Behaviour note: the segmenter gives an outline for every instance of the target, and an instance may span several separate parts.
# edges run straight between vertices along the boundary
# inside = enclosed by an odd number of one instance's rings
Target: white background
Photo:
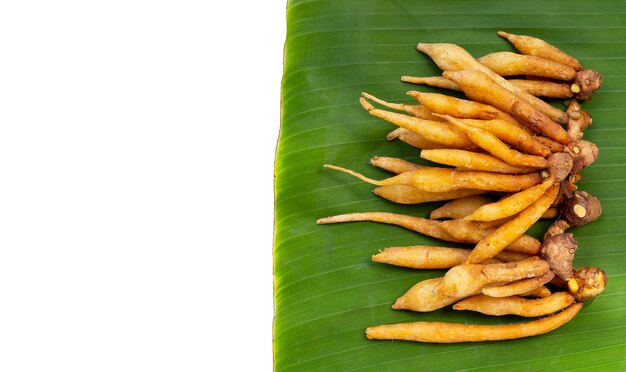
[[[278,134],[286,1],[203,1],[3,1],[0,6],[0,371],[145,371],[272,370],[272,319],[273,160]]]

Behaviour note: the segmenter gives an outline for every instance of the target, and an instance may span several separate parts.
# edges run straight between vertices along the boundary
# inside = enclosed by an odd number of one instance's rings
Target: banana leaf
[[[282,120],[275,164],[274,319],[274,366],[276,371],[334,371],[357,370],[387,371],[482,370],[592,370],[609,371],[626,369],[626,230],[626,153],[626,1],[471,1],[290,0],[287,7],[287,31],[282,88]],[[362,90],[393,102],[414,103],[405,93],[410,90],[445,91],[399,82],[402,75],[428,76],[441,74],[431,59],[415,50],[417,42],[445,42],[459,44],[476,57],[495,51],[515,51],[510,44],[496,35],[497,30],[540,37],[578,58],[585,67],[598,70],[604,77],[604,85],[584,107],[593,116],[593,123],[584,136],[600,147],[599,161],[583,171],[579,187],[601,198],[604,210],[600,220],[572,230],[580,245],[574,266],[600,266],[608,275],[607,289],[565,326],[545,335],[509,341],[453,344],[427,344],[403,341],[367,341],[363,330],[372,325],[416,321],[441,321],[486,324],[502,324],[522,321],[515,317],[492,317],[446,308],[430,313],[391,310],[394,300],[419,281],[444,274],[439,270],[413,270],[371,262],[371,256],[384,247],[444,243],[395,226],[364,222],[316,226],[316,219],[337,214],[367,211],[385,211],[426,217],[439,203],[400,206],[373,195],[371,186],[343,173],[321,168],[326,163],[347,167],[380,180],[390,175],[367,162],[374,155],[399,157],[422,164],[418,150],[400,142],[388,142],[384,136],[396,127],[365,112],[357,103]],[[529,232],[538,238],[549,224],[542,221]]]

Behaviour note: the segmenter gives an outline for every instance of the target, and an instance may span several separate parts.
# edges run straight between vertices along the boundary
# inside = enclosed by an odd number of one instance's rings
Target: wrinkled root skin
[[[576,85],[578,88],[571,89],[574,91],[579,90],[575,96],[577,99],[584,100],[590,100],[593,96],[596,90],[600,88],[602,84],[602,77],[599,72],[590,69],[586,69],[580,71],[576,73],[573,86]]]
[[[591,164],[597,159],[599,154],[599,150],[597,146],[593,143],[585,140],[581,140],[570,143],[566,148],[568,152],[572,155],[574,161],[572,169],[570,174],[575,174]]]
[[[566,179],[570,174],[573,167],[573,157],[567,153],[562,152],[551,154],[548,158],[549,165],[548,170],[550,174],[555,177],[557,183],[558,183]]]
[[[544,241],[549,239],[554,236],[564,233],[570,226],[566,221],[559,219],[552,224],[544,235],[543,238]]]
[[[565,104],[568,108],[567,109],[567,113],[569,117],[567,129],[569,136],[575,141],[580,141],[583,137],[583,131],[592,123],[592,119],[587,111],[581,110],[581,106],[574,98],[565,102]]]
[[[569,233],[562,233],[557,235],[551,236],[543,242],[541,250],[541,257],[548,262],[552,271],[559,277],[562,279],[567,280],[571,278],[573,274],[572,264],[576,250],[578,249],[578,244],[573,235]]]

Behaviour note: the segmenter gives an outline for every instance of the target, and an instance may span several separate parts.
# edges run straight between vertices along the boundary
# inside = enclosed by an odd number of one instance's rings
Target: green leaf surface
[[[374,371],[495,370],[626,370],[626,248],[626,191],[623,185],[626,180],[626,105],[626,1],[455,1],[293,0],[288,2],[284,75],[282,89],[282,121],[275,168],[275,234],[274,257],[275,296],[274,357],[276,371],[326,371],[369,370]],[[579,187],[599,197],[605,207],[601,219],[572,231],[581,245],[574,266],[598,266],[605,270],[609,279],[607,289],[566,325],[546,335],[502,342],[446,344],[367,340],[363,333],[367,326],[412,321],[444,321],[489,324],[501,324],[521,321],[514,317],[492,317],[445,308],[428,314],[391,310],[391,303],[418,281],[444,274],[437,270],[412,270],[370,262],[370,257],[384,247],[443,243],[398,227],[366,222],[318,226],[315,219],[336,214],[364,211],[382,211],[425,216],[441,202],[410,206],[393,204],[372,194],[373,187],[345,174],[321,168],[326,163],[347,167],[379,179],[390,175],[368,164],[371,156],[394,156],[421,163],[418,150],[402,143],[385,141],[385,135],[396,127],[366,113],[358,104],[359,92],[366,91],[389,101],[412,103],[407,90],[439,91],[398,81],[401,75],[429,76],[441,73],[431,60],[414,49],[417,42],[446,42],[459,44],[476,57],[495,51],[515,50],[495,33],[499,30],[540,37],[578,58],[583,66],[600,71],[604,78],[603,88],[583,107],[593,115],[593,124],[585,133],[585,139],[596,142],[600,149],[600,159],[584,172]],[[538,237],[548,225],[542,224],[531,230]]]

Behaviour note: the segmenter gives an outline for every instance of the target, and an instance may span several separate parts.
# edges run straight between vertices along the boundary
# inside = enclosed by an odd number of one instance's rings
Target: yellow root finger
[[[574,297],[565,292],[557,292],[548,297],[536,299],[526,299],[518,296],[514,296],[497,298],[480,294],[460,301],[452,307],[456,310],[467,310],[479,312],[488,315],[502,316],[505,315],[516,315],[526,317],[537,317],[551,314],[570,306],[574,301]]]
[[[534,96],[558,99],[559,98],[571,98],[574,94],[571,89],[570,84],[566,83],[553,82],[549,81],[537,80],[515,79],[507,80],[514,85],[523,89]]]
[[[507,283],[522,279],[540,276],[551,270],[547,262],[536,257],[530,257],[519,261],[496,264],[464,264],[453,267],[445,274],[440,284],[442,292],[449,296],[460,298],[467,297],[481,290],[485,286],[497,283]]]
[[[470,196],[456,199],[445,204],[440,207],[433,210],[430,215],[430,219],[459,219],[471,213],[479,207],[493,202],[493,200],[487,197],[479,195],[474,196]]]
[[[461,90],[459,86],[455,83],[441,76],[423,77],[403,76],[400,79],[401,81],[416,84],[425,85],[447,89],[459,91]]]
[[[554,177],[549,177],[539,185],[534,186],[527,189],[503,198],[497,202],[492,203],[480,206],[473,212],[465,217],[466,220],[485,221],[493,221],[515,215],[528,207],[533,203],[551,187],[555,182]]]
[[[488,287],[484,287],[481,292],[485,295],[493,297],[506,297],[516,295],[522,295],[538,289],[551,281],[554,277],[554,272],[549,271],[544,274],[537,277],[519,280],[506,285]]]
[[[463,189],[470,189],[490,191],[513,192],[520,191],[540,183],[541,179],[541,175],[537,172],[518,175],[502,174],[489,172],[473,171],[461,171],[449,168],[424,167],[416,170],[399,174],[393,177],[382,180],[375,180],[348,169],[336,166],[325,164],[325,168],[337,170],[351,175],[363,181],[377,186],[400,185],[406,185],[430,192],[446,192]]]
[[[465,261],[471,250],[462,248],[452,248],[436,246],[407,246],[405,247],[392,247],[386,248],[377,254],[372,256],[372,261],[382,263],[417,269],[448,269],[461,264]],[[527,255],[511,252],[504,251],[495,256],[493,262],[487,263],[508,262],[528,258]]]
[[[553,139],[563,144],[571,143],[571,139],[565,130],[544,113],[536,108],[532,106],[515,94],[501,87],[487,75],[477,70],[464,70],[462,71],[446,71],[443,73],[445,77],[454,81],[460,85],[466,95],[472,99],[485,103],[490,104],[510,114],[514,117],[544,134],[545,136]]]
[[[470,250],[461,248],[452,248],[436,246],[409,246],[405,247],[393,247],[387,248],[372,257],[372,261],[376,262],[417,269],[447,269],[463,263],[469,254]]]
[[[582,67],[578,60],[552,45],[538,38],[529,36],[512,34],[500,31],[497,34],[510,42],[522,53],[528,55],[536,56],[552,60],[569,66],[578,72]]]
[[[567,114],[544,101],[511,84],[505,79],[477,61],[466,51],[458,45],[441,43],[439,44],[427,44],[421,43],[416,46],[418,50],[429,55],[438,66],[445,72],[449,72],[465,70],[474,70],[487,76],[497,85],[501,88],[517,96],[538,110],[557,122],[563,124],[567,123],[568,118]],[[456,83],[465,91],[462,84],[446,75],[444,72],[444,77]],[[509,112],[495,105],[493,105],[504,111]],[[491,104],[490,102],[480,102]]]
[[[499,252],[521,236],[535,223],[550,206],[556,197],[559,187],[558,185],[552,185],[548,191],[527,208],[520,212],[517,217],[501,226],[478,243],[468,258],[468,263],[478,263],[494,256]]]
[[[370,327],[366,329],[366,338],[371,339],[392,339],[436,343],[474,342],[516,339],[544,334],[560,327],[572,319],[582,309],[582,303],[574,303],[565,310],[544,318],[528,322],[500,325],[477,325],[457,323],[425,322],[402,323]]]
[[[421,119],[416,117],[374,108],[363,96],[360,100],[361,105],[372,115],[378,117],[398,126],[409,130],[418,134],[424,138],[430,141],[457,148],[471,149],[476,147],[462,132],[446,123]]]
[[[427,312],[439,309],[449,305],[459,300],[459,298],[449,296],[443,293],[440,289],[440,285],[443,278],[442,277],[424,280],[416,284],[408,290],[405,294],[398,298],[392,306],[392,309],[399,310],[410,310],[420,312]]]
[[[436,192],[442,192],[461,189],[472,189],[507,192],[520,191],[534,185],[538,184],[541,179],[540,174],[536,172],[518,175],[502,174],[478,171],[461,171],[448,168],[425,168],[412,172],[410,185],[427,191]]]
[[[518,215],[513,215],[505,218],[489,221],[481,221],[477,224],[479,229],[485,229],[496,228],[514,219]],[[550,207],[541,217],[541,219],[552,219],[557,218],[560,212],[558,208],[554,207]]]
[[[507,121],[499,119],[489,120],[459,119],[457,118],[458,121],[473,127],[484,130],[491,133],[504,142],[529,154],[547,157],[551,152],[549,148],[537,140],[535,135],[521,129],[517,126]]]
[[[400,127],[387,134],[386,139],[389,141],[396,139],[400,139],[401,141],[411,146],[422,149],[441,149],[450,148],[450,147],[439,143],[428,140],[418,134],[404,128]]]
[[[390,213],[382,212],[364,212],[362,213],[356,213],[339,215],[318,219],[316,224],[327,224],[347,222],[358,222],[367,221],[376,222],[400,226],[419,233],[428,236],[451,242],[459,242],[442,229],[439,221],[432,220],[413,216]]]
[[[371,100],[384,106],[390,108],[397,110],[404,111],[416,117],[427,120],[436,121],[442,121],[441,119],[436,117],[432,115],[432,112],[425,107],[421,105],[409,105],[401,103],[393,103],[385,101],[370,94],[362,91],[361,95],[366,99]]]
[[[496,173],[513,174],[524,174],[532,172],[537,168],[516,166],[508,163],[501,159],[491,155],[464,150],[448,149],[431,149],[429,150],[422,150],[420,157],[436,163],[453,166],[463,170],[483,171]]]
[[[548,81],[519,79],[508,79],[507,81],[514,86],[536,97],[557,98],[569,98],[573,96],[575,92],[573,92],[569,83],[561,83]],[[462,89],[455,83],[442,76],[421,77],[407,76],[402,76],[400,81],[416,84],[425,85],[458,91]],[[491,117],[487,118],[475,117],[482,119],[494,119],[499,118],[508,120],[502,117]]]
[[[493,120],[501,120],[506,121],[509,125],[518,127],[518,128],[530,134],[533,132],[527,126],[517,121],[515,118],[493,106],[473,101],[453,97],[441,94],[433,93],[426,93],[414,91],[410,91],[406,94],[416,99],[433,113],[447,115],[457,118]],[[437,117],[439,116],[431,115]]]
[[[404,185],[389,185],[375,188],[373,191],[374,194],[396,203],[403,204],[417,204],[421,203],[439,201],[456,199],[461,197],[484,194],[487,191],[479,190],[463,189],[444,192],[430,192],[418,189],[412,186]]]
[[[477,59],[481,63],[496,73],[503,76],[527,75],[565,81],[569,81],[573,80],[576,74],[576,70],[568,66],[561,63],[540,57],[514,53],[508,52],[494,52]]]
[[[400,158],[388,157],[375,156],[370,159],[370,164],[393,173],[399,174],[402,173],[416,170],[422,168],[423,166],[410,162]]]
[[[440,226],[451,236],[458,241],[475,244],[478,243],[486,238],[497,230],[496,228],[480,229],[475,222],[462,220],[447,220],[441,222]],[[522,235],[509,244],[505,249],[511,251],[532,255],[538,254],[541,247],[541,242],[538,240],[528,235]]]
[[[443,116],[458,128],[462,130],[476,145],[498,158],[509,164],[522,167],[547,168],[549,164],[547,159],[541,156],[524,154],[510,148],[492,133],[482,129],[468,125],[461,120],[447,116]]]

